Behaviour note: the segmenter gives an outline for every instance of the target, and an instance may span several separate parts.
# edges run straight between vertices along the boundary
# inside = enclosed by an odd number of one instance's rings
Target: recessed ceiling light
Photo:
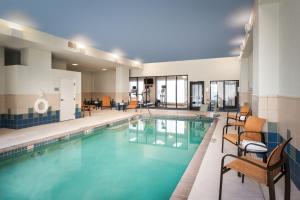
[[[107,69],[106,68],[102,68],[102,71],[106,71]]]
[[[76,63],[71,64],[74,66],[75,66],[79,65]]]
[[[133,64],[137,65],[141,65],[142,63],[141,59],[136,59],[132,61],[135,63]]]

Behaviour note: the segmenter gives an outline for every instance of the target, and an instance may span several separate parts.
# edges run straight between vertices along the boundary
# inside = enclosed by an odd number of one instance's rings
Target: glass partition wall
[[[175,75],[173,76],[165,76],[143,77],[130,77],[129,82],[129,87],[131,91],[134,86],[137,86],[136,90],[137,90],[136,94],[140,103],[146,100],[144,79],[153,78],[153,83],[149,87],[150,94],[148,94],[147,99],[147,103],[149,103],[152,105],[150,107],[162,108],[179,109],[188,109],[188,75]]]
[[[238,105],[238,91],[239,81],[237,80],[226,80],[222,81],[211,81],[210,84],[210,93],[211,105],[210,103],[211,110],[215,110],[217,108],[220,110],[224,110],[237,109]]]
[[[177,97],[177,108],[187,108],[188,106],[188,83],[187,76],[177,76],[177,89],[176,93]]]

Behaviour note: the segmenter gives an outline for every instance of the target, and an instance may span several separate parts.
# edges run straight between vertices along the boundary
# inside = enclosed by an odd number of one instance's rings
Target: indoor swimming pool
[[[0,199],[19,199],[114,199],[169,199],[175,188],[212,122],[210,118],[170,118],[160,117],[158,118],[143,118],[122,122],[109,126],[85,131],[73,136],[67,137],[57,142],[46,145],[38,145],[32,150],[17,157],[0,161]]]

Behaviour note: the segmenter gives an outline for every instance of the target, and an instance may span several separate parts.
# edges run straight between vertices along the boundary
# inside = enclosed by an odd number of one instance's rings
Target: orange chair
[[[290,175],[289,160],[287,155],[284,150],[287,145],[291,140],[293,138],[289,138],[288,140],[280,144],[272,151],[267,159],[267,163],[264,162],[249,156],[237,156],[230,154],[223,156],[221,164],[220,182],[219,189],[219,200],[222,200],[222,195],[223,175],[229,171],[233,170],[239,173],[243,174],[243,179],[245,175],[246,176],[257,182],[266,186],[269,188],[269,200],[275,200],[276,198],[275,193],[275,189],[274,184],[278,182],[281,177],[285,176],[285,183],[284,200],[290,200]],[[236,158],[230,162],[225,165],[225,159],[226,157]]]
[[[128,107],[127,105],[127,109],[136,109],[137,111],[138,105],[138,101],[136,100],[132,100],[131,102],[130,100]]]
[[[251,111],[249,106],[247,105],[245,105],[240,108],[240,112],[233,113],[229,113],[228,111],[227,116],[227,124],[228,124],[230,119],[237,121],[245,121],[248,116],[249,116],[250,112]]]
[[[233,133],[228,133],[224,131],[227,130],[227,127],[234,126],[238,125],[236,124],[227,124],[223,127],[222,140],[222,146],[221,151],[223,154],[224,144],[224,139],[235,145],[239,147],[242,141],[245,140],[249,140],[253,141],[264,142],[264,134],[262,131],[264,125],[266,120],[258,117],[253,116],[249,116],[251,117],[248,117],[245,123],[246,124],[240,124],[239,128],[240,127],[244,129],[244,131],[243,132]]]
[[[107,108],[111,108],[112,109],[110,97],[108,96],[103,96],[102,99],[102,104],[101,109]]]

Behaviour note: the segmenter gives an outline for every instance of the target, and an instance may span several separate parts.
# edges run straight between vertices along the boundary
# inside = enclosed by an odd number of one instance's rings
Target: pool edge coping
[[[170,198],[172,200],[181,200],[188,199],[189,195],[191,191],[202,163],[204,157],[206,153],[206,151],[211,141],[214,132],[218,122],[218,118],[214,118],[212,124],[207,131],[204,137],[193,156],[181,178],[173,192]]]
[[[0,148],[0,154],[10,153],[12,154],[16,153],[20,153],[18,150],[22,151],[20,152],[27,151],[28,147],[41,143],[54,140],[61,140],[67,137],[71,137],[87,130],[88,130],[105,127],[111,124],[116,123],[127,120],[130,120],[136,117],[139,117],[143,115],[141,113],[137,113],[131,116],[121,117],[120,118],[109,121],[108,121],[94,125],[89,126],[85,126],[77,129],[56,134],[51,136],[35,139],[25,142],[10,146],[2,148]],[[4,159],[0,158],[0,161]]]
[[[77,129],[64,132],[53,135],[31,140],[14,145],[2,148],[0,148],[0,161],[2,161],[17,156],[22,153],[33,150],[42,143],[45,143],[45,145],[55,142],[63,140],[66,138],[69,138],[78,135],[85,132],[85,131],[99,128],[103,128],[109,125],[123,121],[136,119],[134,118],[139,117],[141,117],[147,114],[143,113],[134,113],[133,115],[124,117],[120,117],[120,118],[100,123],[94,125],[86,126]],[[174,115],[165,115],[163,116],[169,117],[195,117],[198,116],[194,114],[190,115],[186,115],[182,114],[183,115],[172,114]],[[161,116],[163,115],[158,114],[153,114],[152,116]],[[208,116],[203,116],[206,117],[210,117]]]

